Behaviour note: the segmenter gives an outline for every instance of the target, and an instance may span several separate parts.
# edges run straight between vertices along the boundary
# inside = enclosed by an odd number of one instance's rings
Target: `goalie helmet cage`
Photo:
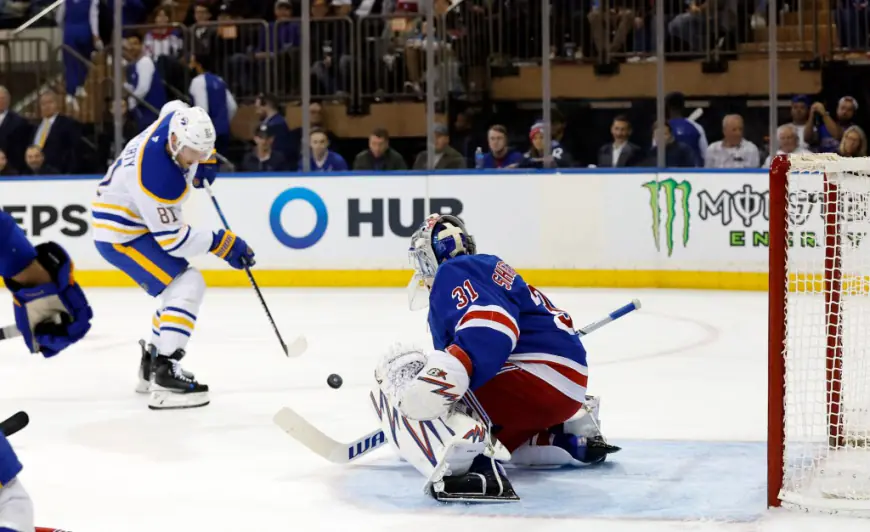
[[[870,249],[860,245],[870,226],[870,158],[842,158],[834,154],[777,155],[770,168],[769,297],[768,506],[790,506],[807,510],[870,513],[870,326]]]

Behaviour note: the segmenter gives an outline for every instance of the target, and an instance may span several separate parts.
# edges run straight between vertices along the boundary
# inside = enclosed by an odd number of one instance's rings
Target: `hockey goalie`
[[[426,477],[425,491],[440,501],[519,501],[501,464],[507,461],[516,466],[578,466],[601,463],[620,448],[608,444],[601,433],[598,419],[599,399],[586,395],[588,373],[585,350],[567,313],[555,307],[541,291],[526,283],[521,276],[497,256],[476,253],[476,243],[461,220],[455,216],[431,214],[413,235],[409,254],[415,273],[410,289],[420,287],[428,297],[428,321],[435,351],[396,346],[383,356],[374,372],[377,386],[372,395],[373,405],[385,433],[401,455]]]

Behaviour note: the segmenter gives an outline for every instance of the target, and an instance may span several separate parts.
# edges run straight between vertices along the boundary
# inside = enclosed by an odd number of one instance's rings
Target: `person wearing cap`
[[[272,149],[274,137],[272,130],[267,125],[260,125],[254,133],[254,147],[244,158],[241,166],[241,170],[247,172],[282,172],[290,170],[286,160],[280,152]]]
[[[465,169],[467,166],[465,159],[460,152],[449,145],[449,132],[447,126],[443,124],[436,124],[433,129],[434,137],[434,165],[432,170],[456,169]],[[430,169],[428,166],[428,150],[422,150],[416,157],[413,167],[414,170],[425,170]]]
[[[804,137],[804,130],[809,119],[809,110],[812,103],[809,97],[805,95],[797,95],[792,98],[790,111],[792,119],[792,122],[784,125],[793,128],[797,137],[799,147],[804,150],[808,150],[808,145]],[[769,165],[764,166],[769,167]]]
[[[374,172],[407,170],[407,166],[403,157],[389,145],[389,136],[387,130],[383,128],[376,128],[370,135],[368,141],[369,148],[361,152],[355,157],[353,167],[354,171],[365,171]]]
[[[525,154],[524,159],[520,166],[524,168],[532,168],[573,167],[573,160],[570,155],[564,149],[561,144],[554,136],[551,140],[550,160],[545,159],[544,154],[544,123],[539,121],[534,124],[530,130],[529,137],[531,144],[530,150]]]
[[[843,132],[853,125],[854,116],[858,108],[858,102],[852,96],[844,96],[839,100],[836,112],[836,117],[832,117],[827,111],[823,103],[815,102],[810,109],[810,117],[803,131],[804,137],[808,144],[822,153],[835,153],[839,150]]]
[[[261,122],[260,126],[268,127],[270,135],[273,139],[273,149],[282,154],[286,162],[292,167],[296,166],[300,158],[301,142],[301,133],[294,134],[287,125],[285,117],[281,114],[278,101],[275,96],[266,94],[259,94],[255,101],[255,107],[257,115]]]

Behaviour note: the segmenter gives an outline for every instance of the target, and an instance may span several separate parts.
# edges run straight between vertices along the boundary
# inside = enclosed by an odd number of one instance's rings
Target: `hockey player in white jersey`
[[[237,269],[254,265],[254,253],[243,239],[228,231],[197,228],[185,223],[181,207],[188,197],[191,186],[198,187],[215,178],[206,168],[214,151],[215,129],[204,109],[171,102],[156,122],[130,141],[98,186],[95,200],[92,205],[92,223],[97,249],[106,260],[129,276],[151,296],[159,298],[159,304],[151,320],[151,341],[148,346],[141,340],[142,352],[137,393],[151,392],[150,409],[163,409],[197,407],[208,405],[208,386],[198,382],[192,374],[183,370],[179,364],[193,330],[205,290],[203,275],[188,263],[187,258],[211,252]]]

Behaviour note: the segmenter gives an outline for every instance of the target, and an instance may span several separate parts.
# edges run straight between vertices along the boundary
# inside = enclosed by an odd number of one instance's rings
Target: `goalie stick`
[[[381,430],[376,430],[348,443],[343,443],[333,439],[321,431],[294,410],[288,407],[282,407],[273,417],[273,421],[289,435],[314,452],[333,463],[342,464],[352,462],[385,444],[387,440],[385,433]],[[584,336],[632,312],[641,308],[640,300],[635,299],[628,304],[613,311],[606,316],[586,326],[576,330],[577,336]]]

